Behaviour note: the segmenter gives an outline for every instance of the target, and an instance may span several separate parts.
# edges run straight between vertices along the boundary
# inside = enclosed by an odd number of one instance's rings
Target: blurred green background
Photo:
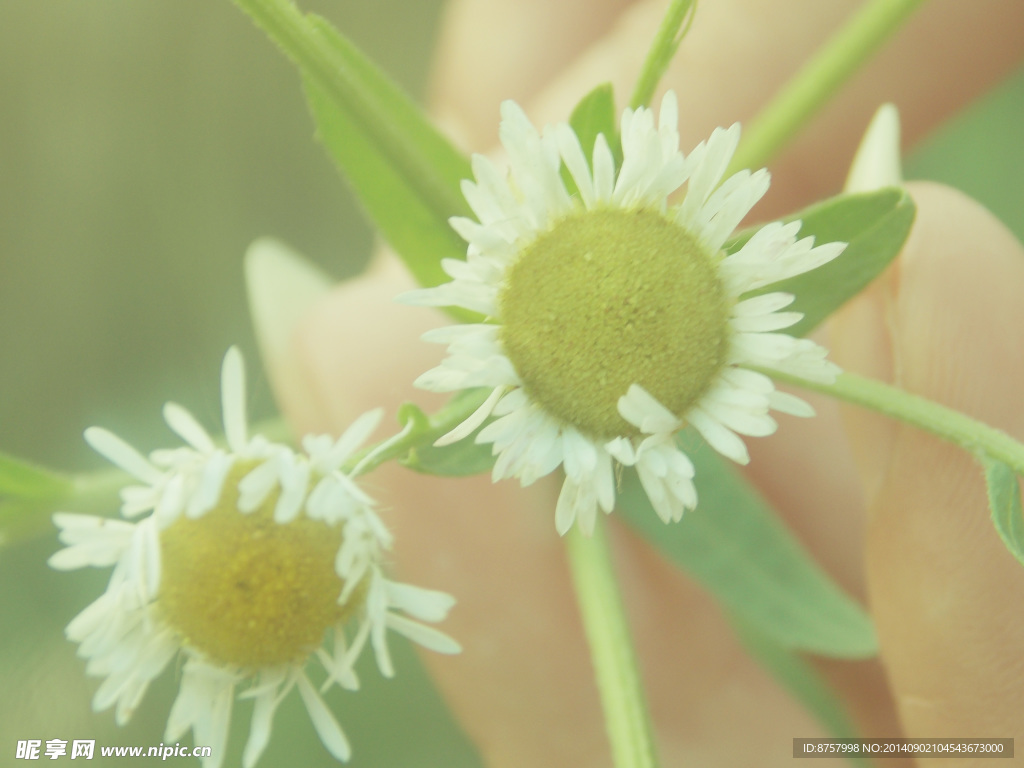
[[[238,342],[249,361],[257,360],[245,302],[240,260],[250,241],[271,233],[313,258],[337,279],[356,273],[369,255],[371,233],[315,140],[295,71],[230,3],[205,0],[5,0],[0,10],[0,450],[64,469],[82,470],[102,465],[80,438],[85,426],[101,423],[140,446],[153,447],[167,440],[159,408],[169,398],[184,403],[207,425],[219,424],[217,371],[225,348]],[[106,573],[57,574],[44,565],[56,541],[50,537],[0,551],[0,765],[12,764],[17,739],[92,738],[106,745],[158,745],[175,687],[169,674],[153,689],[129,728],[116,729],[111,713],[91,714],[88,702],[95,687],[62,634],[66,622],[104,588]],[[975,196],[1024,237],[1024,73],[1019,74],[933,137],[907,161],[908,177],[943,180]],[[478,766],[470,746],[446,717],[411,652],[402,652],[397,680],[383,683],[367,668],[367,691],[328,698],[355,746],[354,766]],[[303,7],[326,15],[413,93],[422,93],[441,0],[305,0]],[[331,765],[294,694],[281,708],[263,765]],[[270,391],[253,364],[250,409],[254,419],[273,414]],[[228,766],[236,764],[248,729],[249,706],[238,706]]]
[[[146,449],[166,443],[169,434],[159,412],[164,400],[182,401],[205,425],[219,425],[219,366],[226,347],[238,342],[250,364],[250,413],[257,419],[274,414],[273,401],[260,369],[244,295],[242,255],[253,238],[272,233],[309,255],[337,279],[357,273],[368,257],[373,236],[314,136],[295,70],[230,2],[203,0],[46,0],[5,0],[0,7],[0,450],[66,470],[103,466],[80,437],[85,426],[100,423]],[[51,537],[0,551],[0,766],[13,765],[17,740],[91,738],[104,745],[160,745],[177,681],[167,674],[151,689],[131,725],[119,730],[110,711],[93,715],[89,703],[96,684],[63,636],[65,624],[104,589],[109,572],[55,573],[44,564],[57,542]],[[407,644],[397,641],[397,679],[384,682],[372,664],[364,664],[359,694],[334,691],[327,698],[354,747],[352,766],[478,766],[473,749],[450,721]],[[413,93],[423,90],[441,0],[309,1],[303,7],[326,15]],[[280,708],[262,766],[333,766],[294,691]],[[236,705],[227,767],[239,765],[252,705]],[[197,765],[191,758],[170,758],[166,764]],[[95,765],[128,763],[96,756]]]

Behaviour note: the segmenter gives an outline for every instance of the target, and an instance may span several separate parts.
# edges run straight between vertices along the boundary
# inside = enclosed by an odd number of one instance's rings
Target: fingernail
[[[900,158],[900,127],[898,111],[894,105],[886,103],[877,110],[855,154],[844,188],[847,193],[867,192],[889,186],[901,186],[903,181]]]

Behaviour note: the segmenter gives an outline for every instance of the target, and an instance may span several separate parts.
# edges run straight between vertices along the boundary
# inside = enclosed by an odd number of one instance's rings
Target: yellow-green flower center
[[[565,218],[526,247],[508,271],[499,296],[502,343],[528,394],[551,414],[592,437],[606,439],[638,431],[618,414],[617,401],[637,382],[677,416],[682,416],[707,390],[726,361],[729,303],[718,275],[718,256],[707,252],[691,233],[655,210],[602,209],[578,213]]]
[[[301,516],[287,524],[275,523],[273,514],[278,494],[274,492],[254,513],[242,514],[237,508],[239,479],[252,468],[251,464],[231,471],[217,506],[198,519],[179,518],[160,534],[162,564],[159,607],[165,620],[182,635],[183,641],[215,661],[249,669],[300,661],[322,643],[326,629],[346,619],[364,598],[360,588],[344,606],[337,603],[344,585],[333,565],[342,540],[341,528]]]

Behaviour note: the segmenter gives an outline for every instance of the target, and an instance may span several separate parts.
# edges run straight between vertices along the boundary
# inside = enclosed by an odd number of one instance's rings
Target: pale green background
[[[159,408],[169,398],[185,403],[211,428],[219,423],[218,370],[225,348],[239,342],[251,364],[250,410],[256,418],[273,414],[273,401],[258,366],[241,277],[241,255],[253,238],[271,233],[295,245],[339,279],[356,272],[368,257],[372,236],[314,136],[295,71],[250,22],[226,0],[4,0],[0,6],[0,449],[69,470],[102,466],[80,437],[85,426],[101,423],[146,449],[168,441]],[[93,738],[103,745],[159,745],[176,684],[171,674],[151,689],[129,728],[117,729],[111,711],[93,715],[88,704],[95,687],[62,632],[67,622],[103,589],[108,574],[97,570],[60,575],[44,566],[56,540],[50,537],[0,553],[0,766],[13,765],[17,739]],[[472,749],[448,719],[406,645],[396,641],[398,675],[384,682],[371,664],[363,664],[364,689],[357,694],[335,691],[327,698],[354,746],[353,768],[477,766]],[[439,5],[435,0],[329,1],[302,3],[332,19],[409,89],[422,92]],[[262,766],[337,766],[318,740],[295,691],[280,708]],[[237,706],[227,766],[238,765],[252,706]],[[198,765],[187,758],[127,760],[97,758],[86,765]]]
[[[68,470],[101,466],[80,438],[85,426],[101,423],[146,449],[167,440],[159,408],[169,398],[185,403],[208,425],[218,424],[217,371],[225,347],[238,342],[251,362],[256,360],[241,278],[241,257],[249,241],[268,233],[290,242],[339,278],[356,272],[368,255],[371,237],[344,187],[314,139],[295,72],[227,0],[5,0],[0,8],[0,449]],[[61,633],[66,622],[104,587],[105,573],[56,574],[43,564],[57,544],[49,538],[0,552],[0,765],[12,764],[17,739],[92,738],[109,745],[158,745],[173,693],[170,676],[154,687],[130,728],[116,729],[111,713],[90,714],[88,700],[95,687]],[[959,122],[938,133],[908,164],[908,175],[948,181],[980,199],[1021,235],[1024,231],[1024,77],[1021,73]],[[472,751],[443,716],[412,655],[402,657],[397,680],[380,684],[372,668],[363,675],[369,689],[357,695],[337,693],[329,699],[355,746],[354,767],[476,766]],[[422,92],[439,0],[318,1],[302,5],[325,14],[411,90]],[[323,752],[294,694],[281,709],[264,765],[335,765]],[[274,412],[266,382],[255,372],[250,408],[257,419]],[[247,728],[248,706],[239,706],[228,765],[236,764]],[[192,765],[192,760],[172,759],[167,764]]]

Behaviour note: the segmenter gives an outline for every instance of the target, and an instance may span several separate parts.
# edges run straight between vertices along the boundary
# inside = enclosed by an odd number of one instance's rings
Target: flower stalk
[[[1024,475],[1024,446],[1002,431],[957,411],[891,385],[849,373],[841,373],[834,384],[814,382],[789,374],[773,371],[774,377],[800,387],[825,394],[837,399],[864,407],[921,429],[953,443],[979,459],[996,459],[1008,465],[1019,475]]]
[[[894,33],[924,1],[922,0],[870,0],[818,51],[745,129],[744,139],[733,158],[728,174],[742,169],[766,166],[782,147],[792,139],[831,97],[838,92],[842,84],[864,64],[890,35]]]
[[[683,39],[691,26],[698,0],[673,0],[664,17],[646,58],[630,99],[630,107],[634,109],[649,105],[658,83],[663,76]]]
[[[655,768],[659,765],[640,675],[614,570],[603,516],[598,516],[592,537],[584,536],[576,526],[565,537],[572,576],[594,667],[615,768]]]

